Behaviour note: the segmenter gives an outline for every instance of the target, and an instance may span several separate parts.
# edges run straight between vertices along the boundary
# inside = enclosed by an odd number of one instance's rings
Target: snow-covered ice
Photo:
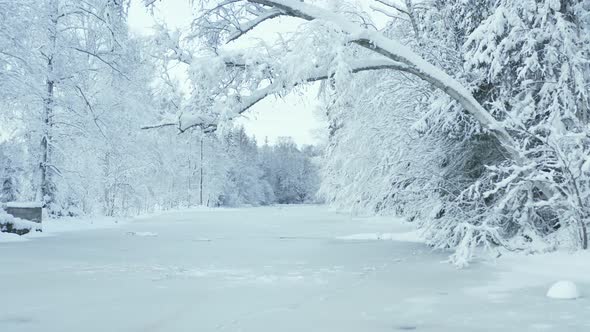
[[[346,240],[389,240],[398,241],[413,242],[422,243],[425,241],[420,237],[421,232],[417,230],[413,231],[397,233],[366,233],[354,234],[343,236],[336,237],[337,239]]]
[[[585,253],[574,255],[559,253],[543,257],[507,256],[495,262],[476,262],[462,271],[444,262],[449,253],[436,252],[420,243],[404,241],[359,241],[338,239],[350,234],[390,234],[411,232],[409,225],[390,220],[360,219],[334,213],[321,206],[276,207],[214,210],[199,209],[174,212],[117,223],[104,221],[109,228],[99,228],[98,222],[90,229],[80,221],[81,229],[48,226],[54,236],[33,238],[23,242],[0,243],[0,331],[14,332],[113,331],[247,331],[257,332],[274,331],[362,332],[411,330],[418,331],[584,331],[590,329],[590,303],[584,296],[576,301],[556,301],[546,297],[547,285],[556,280],[569,279],[576,281],[582,293],[590,284],[590,268],[586,267],[589,256]],[[147,237],[128,236],[129,232],[150,232],[159,236]]]
[[[18,242],[27,241],[27,238],[20,236],[16,234],[10,233],[0,232],[0,243],[14,242]]]

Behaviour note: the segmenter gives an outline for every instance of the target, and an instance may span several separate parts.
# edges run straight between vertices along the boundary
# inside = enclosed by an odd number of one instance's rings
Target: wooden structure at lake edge
[[[0,205],[6,212],[16,218],[33,222],[39,224],[38,226],[29,228],[22,228],[9,222],[5,225],[2,225],[3,231],[11,233],[15,233],[21,235],[25,234],[31,231],[42,231],[42,209],[41,204],[37,203],[30,203],[8,202]],[[1,225],[1,219],[0,222]]]

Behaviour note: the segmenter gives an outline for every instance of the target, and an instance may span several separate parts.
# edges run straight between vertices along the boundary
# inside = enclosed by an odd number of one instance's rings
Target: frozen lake
[[[26,242],[0,243],[0,332],[36,331],[51,332],[85,331],[173,331],[323,332],[420,331],[590,331],[590,302],[585,298],[572,301],[556,301],[545,297],[546,285],[555,278],[552,273],[532,272],[509,259],[496,263],[476,263],[461,271],[444,262],[447,253],[433,252],[421,243],[388,240],[340,239],[363,233],[403,233],[412,229],[384,218],[358,219],[333,213],[320,206],[282,207],[180,211],[136,220],[115,228],[60,233],[50,237],[34,238]],[[583,292],[587,287],[581,279],[580,287]]]

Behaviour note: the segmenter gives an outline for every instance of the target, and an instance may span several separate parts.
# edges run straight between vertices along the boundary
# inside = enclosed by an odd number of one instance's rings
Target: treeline
[[[175,196],[181,197],[186,193],[186,205],[224,206],[283,204],[311,203],[316,201],[316,193],[319,187],[319,152],[314,146],[305,146],[300,150],[290,137],[280,137],[275,145],[265,144],[259,147],[255,138],[249,137],[241,126],[227,131],[219,136],[203,136],[204,144],[201,148],[195,145],[193,154],[186,155],[186,169],[180,174],[189,174],[185,188],[180,187]],[[184,203],[182,199],[174,202]]]
[[[258,146],[255,138],[249,137],[241,126],[219,135],[213,134],[188,133],[184,135],[163,135],[157,140],[147,139],[142,142],[136,153],[125,158],[111,158],[107,160],[93,160],[102,172],[95,173],[84,167],[61,173],[56,182],[56,198],[49,211],[56,216],[71,216],[83,214],[132,215],[151,211],[203,205],[213,207],[227,206],[314,203],[319,185],[319,151],[313,146],[298,147],[290,137],[281,137],[276,144]],[[0,143],[0,202],[34,200],[37,183],[35,175],[38,171],[34,155],[27,152],[27,147],[13,139]],[[81,153],[69,160],[77,162],[95,158],[91,155]]]

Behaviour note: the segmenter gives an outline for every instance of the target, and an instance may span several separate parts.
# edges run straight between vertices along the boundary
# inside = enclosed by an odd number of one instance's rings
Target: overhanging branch
[[[292,88],[304,84],[328,79],[334,76],[334,73],[329,73],[329,67],[315,70],[306,77],[292,84],[288,84],[277,81],[264,88],[255,91],[247,96],[239,96],[240,103],[238,107],[235,111],[237,115],[242,114],[267,97],[278,93],[286,88]],[[351,64],[350,73],[357,73],[378,70],[392,70],[412,72],[412,69],[406,65],[385,59],[369,59],[364,61],[357,61]],[[169,127],[176,127],[181,133],[195,127],[203,127],[206,132],[212,132],[216,130],[217,126],[213,124],[207,124],[202,122],[192,123],[182,126],[182,117],[179,121],[162,123],[154,125],[145,126],[141,128],[145,130]],[[228,64],[228,66],[245,68],[245,64],[235,61]]]
[[[318,19],[328,21],[337,25],[342,31],[350,36],[350,42],[354,43],[373,52],[380,54],[397,63],[408,65],[405,70],[430,83],[444,92],[463,106],[465,110],[469,113],[503,145],[515,160],[521,160],[516,144],[504,127],[489,114],[460,82],[425,60],[409,48],[394,40],[390,39],[375,31],[371,31],[360,27],[338,14],[297,0],[246,0],[252,3],[264,5],[281,10],[286,15],[310,21]]]

